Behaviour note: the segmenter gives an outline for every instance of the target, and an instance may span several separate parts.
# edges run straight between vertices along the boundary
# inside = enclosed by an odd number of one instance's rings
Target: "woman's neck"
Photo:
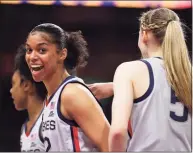
[[[50,78],[45,81],[44,82],[45,85],[48,93],[47,98],[48,100],[49,98],[57,89],[62,82],[69,76],[70,76],[66,70],[64,68],[64,71],[60,71],[55,73],[51,76],[50,77]]]
[[[33,121],[32,122],[36,120],[43,108],[43,103],[42,99],[41,99],[36,95],[29,95],[27,101],[27,109],[29,121]]]
[[[151,57],[163,57],[163,55],[162,48],[160,47],[152,47],[148,49],[148,55],[149,59]]]

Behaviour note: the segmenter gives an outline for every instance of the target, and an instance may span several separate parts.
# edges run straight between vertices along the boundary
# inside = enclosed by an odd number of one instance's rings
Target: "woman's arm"
[[[96,98],[100,100],[101,99],[107,98],[113,96],[114,92],[113,91],[113,82],[107,82],[105,83],[99,83],[87,84],[87,85],[89,88],[93,93],[96,97]]]
[[[79,84],[68,84],[64,90],[62,94],[62,96],[61,107],[65,108],[65,110],[71,119],[75,120],[76,122],[84,132],[87,137],[101,150],[99,151],[109,151],[108,148],[108,140],[109,130],[110,126],[101,108],[96,100],[90,92],[90,91],[83,86]]]
[[[116,151],[117,152],[123,151],[124,152],[126,151],[128,138],[128,124],[133,104],[133,89],[132,85],[131,76],[129,72],[128,74],[129,66],[130,68],[129,63],[123,63],[117,68],[115,73],[113,82],[114,90],[114,97],[112,105],[112,120],[109,137],[109,150],[112,152]]]

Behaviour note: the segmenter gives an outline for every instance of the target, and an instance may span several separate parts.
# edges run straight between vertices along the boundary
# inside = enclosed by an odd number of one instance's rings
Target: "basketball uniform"
[[[20,140],[21,152],[43,152],[45,151],[44,147],[45,148],[43,143],[41,141],[39,136],[40,132],[41,123],[42,119],[42,115],[43,109],[42,111],[34,124],[30,132],[28,133],[26,132],[27,128],[27,121],[24,123],[21,129],[21,135]]]
[[[58,88],[55,93],[51,96],[45,106],[42,121],[43,119],[42,127],[41,125],[42,137],[41,141],[45,143],[46,151],[67,151],[71,152],[82,151],[97,151],[97,149],[95,145],[91,142],[78,125],[75,121],[66,119],[62,114],[60,110],[61,100],[61,94],[63,90],[68,83],[77,83],[81,84],[87,88],[88,89],[82,82],[79,78],[71,76],[68,76]]]
[[[191,151],[191,117],[189,113],[187,108],[177,99],[174,92],[168,82],[166,77],[166,73],[163,66],[163,60],[158,58],[151,58],[142,60],[147,66],[149,71],[150,81],[149,87],[145,94],[139,98],[135,99],[131,115],[132,137],[129,142],[128,146],[127,151]]]

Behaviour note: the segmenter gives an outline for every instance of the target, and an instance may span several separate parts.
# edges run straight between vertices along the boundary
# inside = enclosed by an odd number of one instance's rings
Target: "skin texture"
[[[12,77],[12,89],[11,87],[10,92],[12,96],[13,102],[15,106],[15,107],[18,111],[23,110],[26,108],[26,103],[24,102],[28,99],[27,98],[26,94],[24,94],[26,89],[25,90],[26,84],[28,82],[25,82],[21,83],[21,77],[19,71],[18,71],[14,72],[14,73]]]
[[[93,93],[96,97],[96,98],[100,100],[106,98],[113,96],[114,92],[113,91],[113,84],[112,82],[108,82],[106,83],[95,83],[86,85],[89,87],[89,88]]]

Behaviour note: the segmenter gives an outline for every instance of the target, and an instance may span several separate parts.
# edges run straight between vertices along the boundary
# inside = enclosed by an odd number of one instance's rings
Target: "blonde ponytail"
[[[189,110],[189,112],[192,112],[191,84],[192,83],[191,74],[191,70],[192,68],[188,53],[188,50],[186,44],[183,30],[180,21],[173,21],[171,20],[168,24],[166,29],[165,36],[163,40],[162,46],[164,63],[168,79],[171,85],[173,90],[174,90],[176,95],[179,99]]]
[[[160,8],[152,10],[151,10],[147,12],[143,13],[140,19],[140,25],[142,30],[151,30],[158,42],[162,47],[163,53],[163,57],[164,65],[166,70],[167,78],[171,86],[179,100],[188,108],[190,113],[192,113],[192,99],[191,94],[192,96],[191,89],[192,78],[191,74],[192,68],[188,53],[188,51],[185,40],[184,32],[179,18],[177,14],[173,11],[169,9],[165,8]]]

